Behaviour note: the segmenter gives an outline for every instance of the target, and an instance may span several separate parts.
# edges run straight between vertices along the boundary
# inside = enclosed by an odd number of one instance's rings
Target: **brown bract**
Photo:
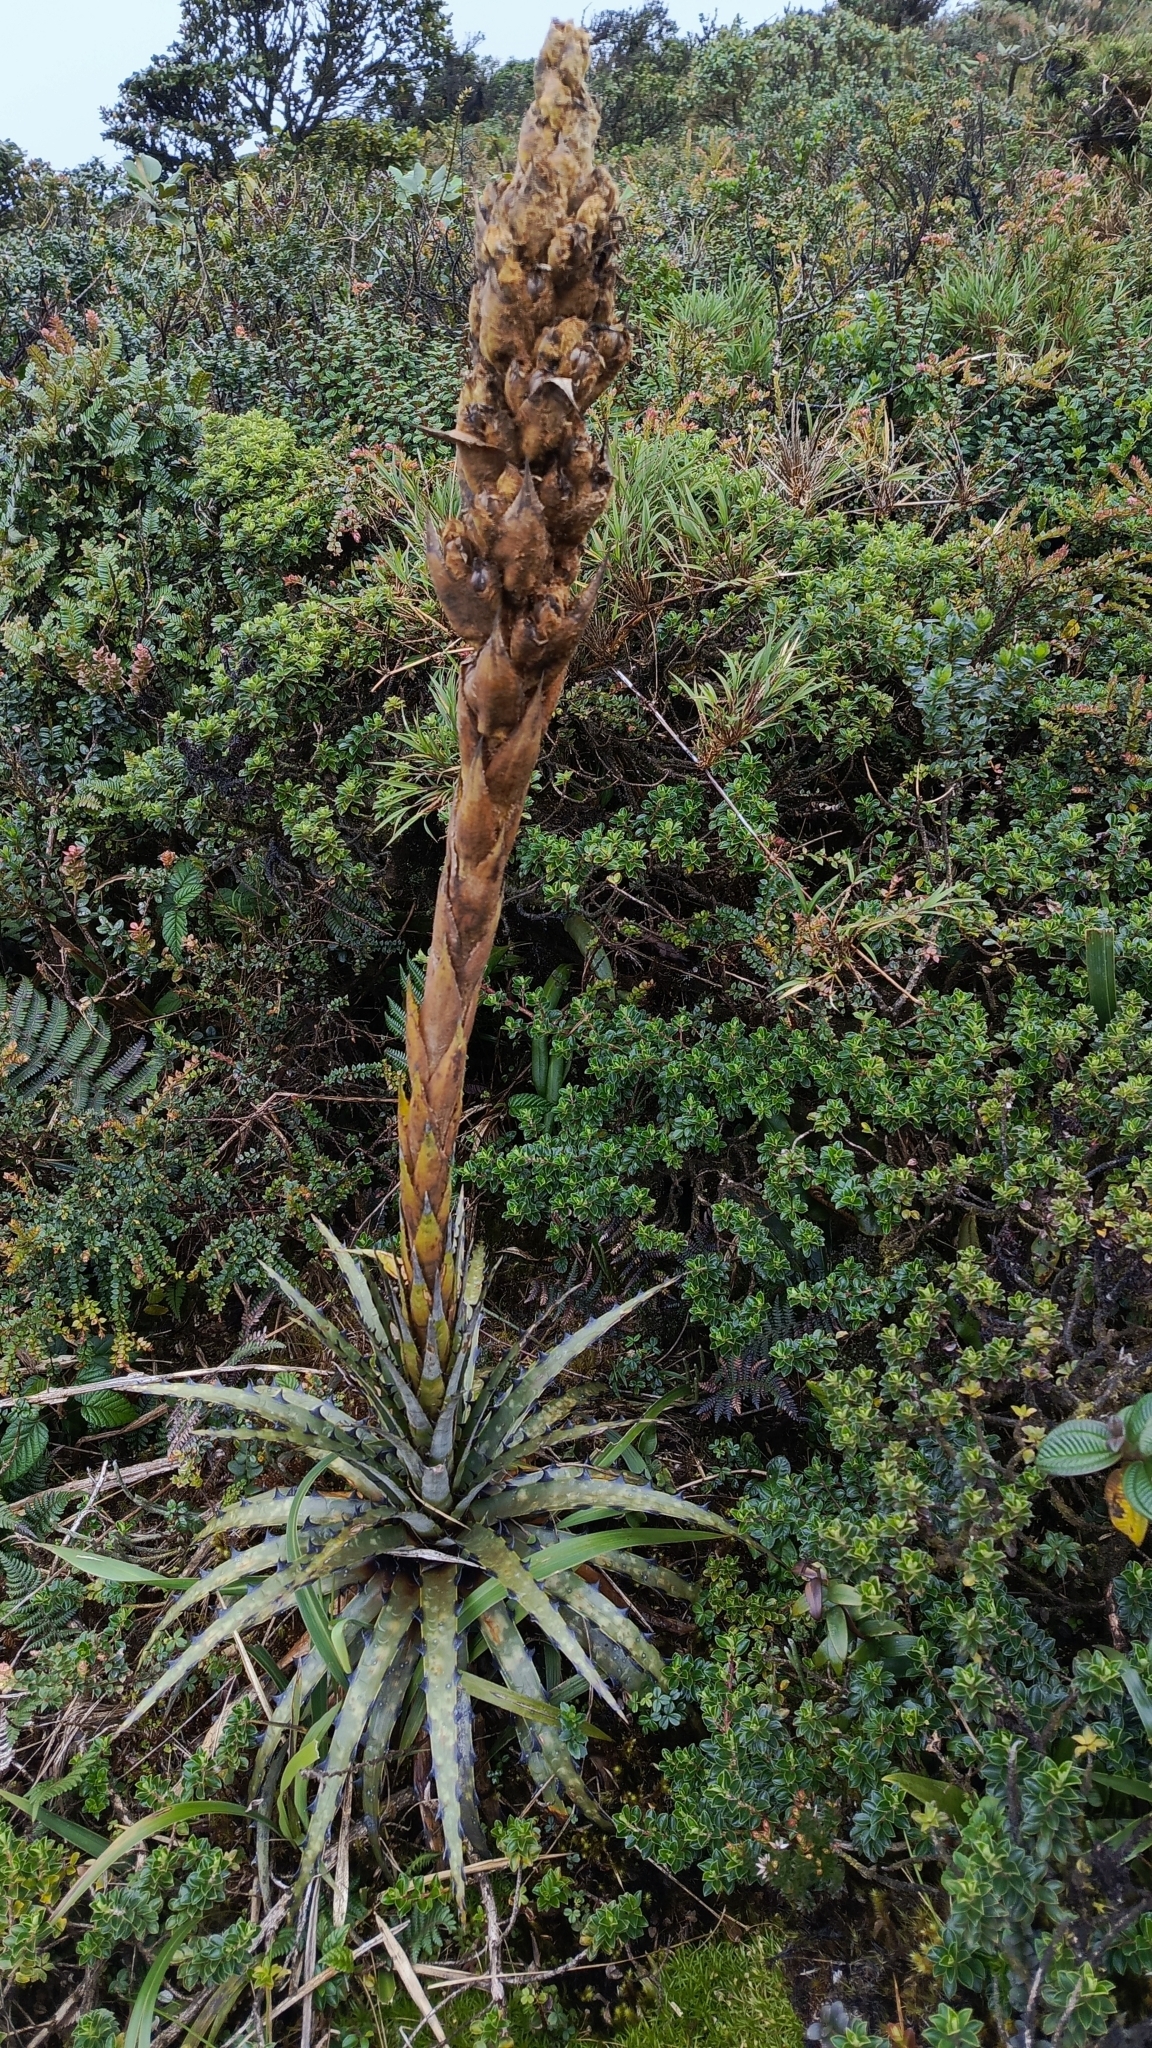
[[[574,592],[586,535],[608,500],[612,473],[587,433],[584,414],[628,359],[630,342],[614,311],[617,188],[593,155],[600,118],[585,87],[590,37],[571,23],[553,22],[535,69],[536,97],[522,124],[515,172],[487,188],[477,206],[477,274],[470,305],[471,367],[465,376],[453,435],[464,510],[438,534],[428,525],[428,568],[446,619],[472,650],[464,659],[458,717],[460,762],[421,1005],[408,1004],[409,1093],[400,1097],[402,1249],[414,1334],[423,1346],[431,1317],[449,1343],[457,1275],[445,1259],[452,1157],[460,1119],[466,1048],[501,909],[504,876],[531,778],[572,651],[595,602],[596,585]],[[432,1312],[438,1286],[444,1315]]]

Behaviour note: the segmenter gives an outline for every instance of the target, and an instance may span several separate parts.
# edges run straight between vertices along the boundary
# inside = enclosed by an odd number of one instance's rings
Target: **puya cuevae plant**
[[[400,1253],[329,1245],[351,1297],[351,1328],[341,1329],[281,1277],[277,1284],[315,1333],[352,1397],[347,1406],[294,1389],[148,1382],[151,1389],[236,1412],[218,1433],[261,1438],[310,1461],[297,1490],[269,1491],[223,1510],[204,1533],[258,1539],[185,1589],[161,1620],[165,1632],[204,1599],[223,1597],[225,1609],[172,1661],[127,1717],[130,1726],[227,1642],[299,1609],[312,1646],[278,1696],[255,1764],[260,1869],[267,1889],[272,1824],[299,1843],[301,1886],[316,1872],[349,1775],[360,1761],[367,1832],[378,1840],[382,1770],[388,1755],[426,1741],[448,1862],[462,1902],[466,1848],[485,1853],[474,1782],[473,1700],[514,1714],[528,1771],[594,1818],[599,1814],[564,1741],[575,1698],[586,1691],[612,1709],[661,1665],[653,1644],[586,1566],[607,1564],[644,1586],[686,1597],[688,1583],[639,1551],[672,1535],[732,1533],[721,1519],[687,1500],[571,1459],[575,1446],[606,1426],[586,1419],[586,1395],[555,1390],[564,1370],[645,1298],[613,1307],[532,1363],[514,1348],[494,1364],[480,1351],[482,1263],[450,1186],[468,1040],[501,908],[504,874],[545,730],[595,590],[572,596],[585,536],[607,499],[611,475],[585,429],[585,411],[626,359],[629,341],[615,320],[616,188],[592,155],[599,119],[585,88],[590,38],[570,24],[553,23],[536,69],[536,98],[522,125],[516,169],[480,198],[470,350],[455,436],[464,512],[428,544],[429,570],[451,626],[468,645],[458,700],[460,762],[422,997],[407,994],[407,1089],[399,1093]],[[303,1765],[310,1759],[318,1784],[309,1810]],[[327,1474],[345,1482],[346,1494],[318,1489]]]

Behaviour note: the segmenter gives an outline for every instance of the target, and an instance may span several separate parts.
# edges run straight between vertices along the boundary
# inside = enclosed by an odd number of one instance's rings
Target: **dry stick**
[[[273,1715],[273,1710],[266,1695],[255,1667],[243,1642],[240,1635],[236,1634],[232,1638],[253,1691],[263,1710],[266,1721],[271,1722]]]
[[[503,2010],[505,1995],[500,1970],[502,1934],[501,1925],[491,1878],[487,1873],[478,1878],[478,1884],[485,1911],[489,1968],[489,1983],[491,2000],[494,2006]]]
[[[441,2048],[448,2048],[447,2038],[423,1987],[406,1953],[393,1932],[380,1917],[376,1916],[384,1946],[406,1991]]]

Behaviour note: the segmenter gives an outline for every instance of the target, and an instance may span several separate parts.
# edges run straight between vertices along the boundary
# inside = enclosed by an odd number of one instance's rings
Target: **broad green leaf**
[[[457,1570],[451,1567],[424,1568],[421,1575],[421,1598],[426,1712],[432,1767],[436,1783],[440,1823],[459,1911],[463,1915],[465,1904],[463,1813],[464,1791],[462,1780],[465,1749],[471,1755],[470,1710],[458,1671]]]
[[[183,1578],[170,1578],[131,1562],[54,1544],[45,1544],[42,1546],[85,1577],[113,1584],[136,1584],[154,1586],[171,1591],[179,1591],[194,1586],[199,1582]]]
[[[1125,1424],[1126,1434],[1130,1442],[1142,1457],[1152,1455],[1152,1393],[1146,1393],[1135,1402],[1127,1415]]]
[[[73,1884],[53,1912],[53,1919],[65,1919],[93,1886],[119,1861],[151,1836],[191,1820],[218,1815],[227,1815],[249,1819],[253,1817],[248,1808],[232,1802],[204,1800],[190,1800],[177,1803],[145,1817],[122,1831],[97,1857],[79,1873]]]
[[[1103,1470],[1115,1463],[1118,1453],[1109,1446],[1107,1426],[1102,1422],[1072,1419],[1060,1424],[1046,1437],[1037,1454],[1037,1462],[1041,1470],[1052,1476],[1080,1476]]]
[[[712,1531],[647,1528],[602,1528],[570,1535],[562,1535],[554,1542],[542,1543],[538,1549],[526,1555],[524,1561],[534,1577],[543,1581],[552,1571],[575,1569],[581,1564],[594,1562],[615,1552],[627,1552],[640,1547],[708,1541]],[[620,1569],[626,1569],[622,1560]]]
[[[49,1438],[48,1426],[36,1412],[20,1406],[16,1410],[0,1438],[0,1479],[7,1483],[18,1481],[37,1466],[48,1448]]]
[[[1089,997],[1101,1028],[1106,1027],[1114,1018],[1117,1008],[1117,997],[1115,967],[1115,933],[1107,923],[1102,920],[1088,924],[1085,931],[1085,955]]]
[[[829,1662],[838,1666],[843,1664],[848,1654],[850,1637],[847,1616],[840,1606],[830,1606],[826,1611],[827,1631],[823,1647]]]
[[[382,1684],[408,1638],[418,1605],[415,1583],[401,1576],[395,1581],[389,1599],[377,1619],[371,1639],[362,1652],[336,1722],[317,1791],[301,1862],[299,1881],[306,1881],[317,1864],[341,1799],[344,1783]]]
[[[91,1431],[99,1431],[119,1428],[136,1419],[138,1410],[117,1388],[87,1392],[77,1389],[77,1400],[85,1423]]]
[[[1134,1665],[1126,1660],[1121,1669],[1123,1681],[1144,1728],[1146,1733],[1152,1738],[1152,1702],[1141,1678]]]
[[[1144,1520],[1152,1521],[1152,1459],[1125,1465],[1123,1472],[1123,1489],[1128,1502]]]
[[[933,1804],[958,1822],[963,1822],[972,1807],[972,1800],[962,1789],[954,1785],[925,1776],[900,1772],[886,1775],[884,1782],[893,1784],[923,1805]]]
[[[505,1587],[598,1695],[619,1715],[623,1712],[574,1632],[536,1581],[505,1542],[492,1532],[478,1528],[461,1539],[462,1547]]]

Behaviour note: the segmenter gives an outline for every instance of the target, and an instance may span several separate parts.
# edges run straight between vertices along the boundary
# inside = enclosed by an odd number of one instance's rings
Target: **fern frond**
[[[10,995],[3,981],[0,986],[0,1089],[20,1102],[30,1102],[59,1082],[69,1081],[73,1108],[84,1114],[125,1116],[131,1104],[155,1085],[162,1067],[161,1055],[149,1052],[146,1038],[140,1037],[114,1059],[110,1058],[111,1032],[105,1020],[93,1009],[82,1007],[77,1013],[57,995],[49,1001],[24,977]]]

